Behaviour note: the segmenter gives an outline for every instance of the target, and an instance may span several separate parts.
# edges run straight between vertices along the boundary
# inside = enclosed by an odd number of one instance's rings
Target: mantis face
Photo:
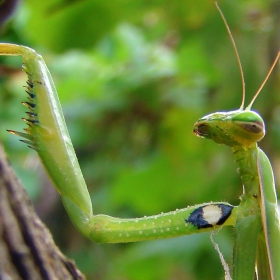
[[[194,125],[193,131],[197,136],[213,140],[214,141],[219,144],[224,144],[230,146],[230,147],[242,145],[243,146],[249,146],[253,145],[264,137],[265,133],[265,126],[263,121],[259,114],[255,112],[247,110],[235,110],[237,111],[225,112],[220,112],[211,114],[203,117],[197,121]]]

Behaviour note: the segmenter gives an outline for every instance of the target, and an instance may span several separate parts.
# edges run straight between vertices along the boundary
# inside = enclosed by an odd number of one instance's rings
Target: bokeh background
[[[118,0],[112,1],[90,0],[56,0],[42,1],[34,0],[18,1],[1,1],[0,12],[0,41],[27,45],[43,55],[55,81],[73,143],[92,198],[94,212],[120,217],[138,217],[169,211],[198,203],[213,201],[226,201],[236,205],[242,192],[242,187],[230,149],[194,136],[192,130],[194,122],[200,117],[211,112],[239,108],[241,101],[241,79],[234,52],[224,25],[213,1],[165,0]],[[73,258],[87,279],[104,280],[171,280],[222,279],[224,274],[218,255],[210,241],[209,234],[194,235],[166,240],[130,244],[102,245],[92,243],[77,232],[67,217],[59,197],[46,177],[35,152],[28,148],[15,137],[6,133],[6,128],[21,131],[26,125],[19,119],[24,116],[25,108],[19,103],[27,98],[23,88],[27,76],[20,70],[21,58],[0,57],[0,135],[13,166],[26,188],[41,218],[49,227],[57,244],[68,257]],[[221,0],[219,4],[231,28],[243,65],[246,83],[247,104],[262,82],[280,46],[280,1],[260,0],[243,1]],[[271,160],[275,171],[276,181],[280,182],[278,171],[280,167],[280,86],[278,65],[253,107],[262,114],[267,125],[267,136],[260,144]],[[214,238],[219,245],[227,261],[231,261],[232,229],[222,229]]]

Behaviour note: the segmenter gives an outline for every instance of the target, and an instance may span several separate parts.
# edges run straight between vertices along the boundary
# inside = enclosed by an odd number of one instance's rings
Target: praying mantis
[[[226,274],[227,279],[253,279],[256,272],[258,279],[280,279],[280,270],[277,257],[280,249],[280,239],[279,218],[272,171],[268,160],[264,153],[258,148],[256,142],[261,140],[265,132],[263,120],[258,114],[250,110],[252,105],[277,62],[280,54],[276,58],[264,82],[248,106],[244,109],[245,85],[239,58],[238,57],[243,83],[243,99],[239,110],[225,113],[221,112],[205,116],[195,123],[194,132],[198,136],[211,139],[218,143],[230,146],[239,168],[244,190],[240,204],[236,206],[221,202],[200,204],[160,215],[134,219],[120,219],[103,215],[94,215],[88,191],[73,148],[53,81],[43,58],[30,48],[23,46],[8,44],[0,44],[0,55],[20,55],[23,59],[23,69],[28,74],[27,87],[28,101],[22,103],[28,108],[27,117],[23,119],[28,125],[24,133],[11,130],[8,132],[23,137],[22,141],[37,152],[46,170],[58,191],[68,214],[73,223],[79,231],[92,240],[99,243],[113,243],[130,242],[159,239],[216,230],[224,226],[233,226],[235,230],[235,241],[233,253],[233,267],[231,272]]]

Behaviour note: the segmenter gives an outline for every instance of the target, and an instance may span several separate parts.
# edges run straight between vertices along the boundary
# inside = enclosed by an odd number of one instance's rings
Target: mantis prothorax
[[[28,108],[27,117],[22,119],[28,124],[25,133],[7,130],[11,133],[22,137],[24,142],[37,152],[46,170],[62,198],[63,203],[73,223],[80,232],[95,242],[106,243],[132,242],[172,237],[209,231],[225,226],[235,226],[235,241],[233,253],[233,260],[232,279],[253,279],[255,272],[260,279],[280,279],[280,270],[279,261],[277,257],[280,251],[280,228],[273,174],[268,158],[257,146],[257,142],[264,138],[265,130],[263,119],[256,113],[250,110],[252,105],[268,78],[280,55],[279,52],[266,78],[248,106],[244,110],[245,86],[241,64],[232,37],[229,31],[239,63],[243,87],[243,99],[240,109],[235,111],[214,113],[206,116],[197,121],[194,126],[194,133],[198,136],[211,139],[218,143],[230,146],[238,165],[244,191],[239,205],[234,207],[227,203],[221,202],[201,204],[163,214],[143,218],[129,219],[121,219],[103,215],[94,215],[88,190],[77,160],[65,122],[58,96],[50,73],[42,57],[29,47],[5,43],[0,44],[0,55],[20,55],[23,59],[23,69],[28,74],[27,87],[28,101],[22,103]]]

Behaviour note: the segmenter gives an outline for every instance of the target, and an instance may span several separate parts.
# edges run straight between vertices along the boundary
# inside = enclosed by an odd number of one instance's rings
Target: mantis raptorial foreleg
[[[168,213],[154,216],[136,219],[119,219],[104,215],[93,215],[91,203],[87,188],[76,157],[67,129],[53,81],[42,57],[30,48],[9,44],[0,44],[0,54],[5,55],[21,55],[23,59],[24,71],[28,74],[27,89],[29,101],[22,104],[29,108],[28,117],[23,120],[29,125],[24,133],[8,130],[12,133],[24,138],[23,142],[27,143],[30,147],[36,150],[45,168],[61,196],[64,205],[73,223],[82,233],[94,241],[101,243],[105,242],[110,243],[129,242],[165,238],[205,231],[210,231],[223,225],[235,225],[235,217],[233,207],[225,203],[212,203],[199,205]]]
[[[140,241],[172,237],[208,231],[225,226],[235,226],[235,236],[232,279],[254,279],[255,265],[260,279],[280,279],[280,269],[278,256],[280,249],[280,231],[278,210],[272,170],[268,160],[264,153],[257,146],[257,142],[263,138],[265,133],[264,122],[258,114],[250,110],[253,103],[279,58],[279,53],[265,80],[249,105],[244,110],[245,86],[243,82],[243,100],[240,109],[235,111],[214,113],[206,116],[197,121],[194,126],[194,133],[201,137],[211,139],[220,144],[224,144],[231,147],[238,166],[243,185],[244,192],[239,206],[234,207],[224,202],[206,203],[167,213],[148,217],[132,219],[121,219],[103,215],[94,215],[88,191],[70,139],[54,84],[42,57],[28,47],[10,44],[0,44],[0,55],[20,55],[23,59],[24,70],[28,76],[27,87],[28,101],[22,104],[29,108],[28,117],[23,119],[28,125],[24,132],[8,131],[25,139],[21,141],[26,143],[37,152],[47,172],[61,196],[64,205],[72,221],[78,230],[93,241],[111,243]],[[238,57],[242,79],[244,80],[240,61]]]

